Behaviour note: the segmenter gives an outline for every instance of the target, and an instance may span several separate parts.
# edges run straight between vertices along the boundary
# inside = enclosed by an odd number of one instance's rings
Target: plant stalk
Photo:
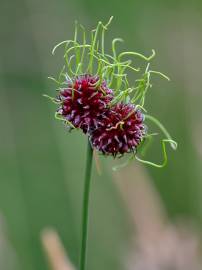
[[[86,166],[84,188],[83,198],[82,213],[82,233],[81,240],[80,259],[80,270],[85,270],[86,262],[87,239],[88,237],[88,224],[89,208],[90,188],[91,173],[92,169],[92,164],[93,150],[89,141],[88,142],[86,157]]]

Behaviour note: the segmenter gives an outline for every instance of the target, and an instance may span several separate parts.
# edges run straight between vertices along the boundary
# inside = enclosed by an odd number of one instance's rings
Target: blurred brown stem
[[[63,246],[58,235],[54,230],[48,229],[43,231],[41,236],[42,244],[46,253],[50,266],[52,270],[74,270],[74,268],[68,258],[66,254]]]

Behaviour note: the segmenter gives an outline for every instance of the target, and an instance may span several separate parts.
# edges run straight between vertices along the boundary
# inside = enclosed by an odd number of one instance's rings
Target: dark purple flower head
[[[80,128],[86,133],[92,129],[97,128],[98,124],[97,122],[100,115],[104,112],[108,105],[111,101],[113,97],[113,91],[107,87],[106,81],[99,82],[99,77],[86,74],[78,76],[70,82],[69,80],[68,83],[67,88],[61,90],[58,97],[61,102],[61,105],[58,111],[64,118],[73,124],[76,128]]]
[[[146,132],[145,130],[145,126],[143,123],[144,117],[140,110],[136,109],[135,105],[119,103],[108,109],[99,122],[99,128],[98,128],[91,132],[90,139],[93,147],[107,155],[113,155],[114,157],[118,154],[128,153],[135,150],[142,140]]]

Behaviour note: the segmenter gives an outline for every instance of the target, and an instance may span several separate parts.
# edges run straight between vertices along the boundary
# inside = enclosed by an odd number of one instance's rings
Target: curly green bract
[[[150,56],[147,57],[142,54],[135,52],[125,51],[117,52],[117,43],[124,41],[119,38],[113,39],[111,45],[111,54],[105,53],[105,34],[111,22],[113,17],[111,17],[107,24],[99,22],[96,28],[90,32],[90,37],[86,35],[86,30],[81,24],[75,23],[75,29],[74,38],[71,40],[66,40],[61,42],[54,47],[52,54],[54,55],[58,48],[63,47],[64,49],[64,65],[57,79],[50,77],[58,86],[60,93],[68,87],[67,85],[71,85],[72,89],[71,94],[73,100],[74,92],[74,83],[77,77],[89,74],[97,78],[93,86],[95,89],[100,89],[104,81],[106,84],[108,89],[113,89],[113,98],[107,106],[112,107],[117,105],[115,104],[131,104],[137,110],[144,111],[145,120],[153,122],[163,134],[165,138],[161,140],[163,156],[164,160],[161,164],[157,164],[150,161],[144,160],[137,155],[137,151],[133,151],[130,158],[126,163],[135,158],[143,163],[157,167],[164,167],[167,162],[166,144],[170,144],[170,145],[174,151],[177,147],[177,143],[173,140],[168,132],[162,124],[155,118],[149,114],[145,108],[145,100],[148,90],[152,87],[151,82],[151,78],[153,74],[169,80],[169,78],[161,72],[150,69],[150,62],[155,56],[155,52],[153,49]],[[156,134],[149,134],[145,132],[140,144],[138,147],[138,153],[139,155],[146,145],[145,141],[150,141],[150,138]],[[55,115],[57,119],[64,121],[71,129],[75,127],[74,122],[67,120],[71,118],[65,117],[58,110]],[[133,63],[135,58],[141,58],[145,63],[144,68],[136,67]],[[58,98],[52,98],[46,95],[49,98],[56,103],[61,105],[62,101]],[[129,77],[135,78],[132,83]],[[130,76],[128,75],[132,72],[135,76]]]

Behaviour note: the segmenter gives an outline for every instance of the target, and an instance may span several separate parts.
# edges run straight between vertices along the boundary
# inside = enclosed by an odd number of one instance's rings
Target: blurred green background
[[[202,222],[202,141],[202,93],[201,88],[202,82],[201,69],[202,55],[201,51],[202,45],[202,2],[185,0],[177,1],[147,0],[143,1],[131,0],[104,0],[100,1],[88,0],[68,0],[64,1],[40,0],[24,0],[12,1],[0,0],[0,117],[1,121],[0,146],[0,229],[0,270],[44,270],[49,269],[45,255],[41,245],[40,232],[49,226],[57,231],[73,263],[77,266],[79,250],[81,203],[85,160],[86,138],[78,132],[68,133],[63,126],[53,118],[55,106],[43,97],[43,92],[54,96],[55,88],[48,80],[48,76],[57,74],[61,66],[61,56],[51,57],[51,50],[56,43],[72,37],[74,20],[77,19],[89,29],[93,29],[98,20],[107,21],[112,14],[114,19],[106,38],[107,42],[116,37],[121,37],[126,41],[121,47],[125,50],[133,50],[149,55],[153,48],[157,54],[152,66],[165,73],[172,79],[169,83],[158,78],[154,78],[152,91],[148,94],[147,105],[148,110],[162,121],[179,144],[177,152],[169,152],[169,162],[167,167],[161,170],[145,167],[141,169],[147,176],[160,197],[171,221],[182,217],[194,223],[199,230]],[[127,206],[120,190],[116,184],[116,175],[112,176],[111,166],[114,162],[104,159],[102,163],[102,176],[98,175],[94,168],[91,199],[88,258],[88,270],[127,269],[122,256],[130,247],[134,226]],[[161,154],[157,147],[150,152],[150,159],[161,160]],[[134,163],[132,173],[135,182],[136,174],[136,164]]]

